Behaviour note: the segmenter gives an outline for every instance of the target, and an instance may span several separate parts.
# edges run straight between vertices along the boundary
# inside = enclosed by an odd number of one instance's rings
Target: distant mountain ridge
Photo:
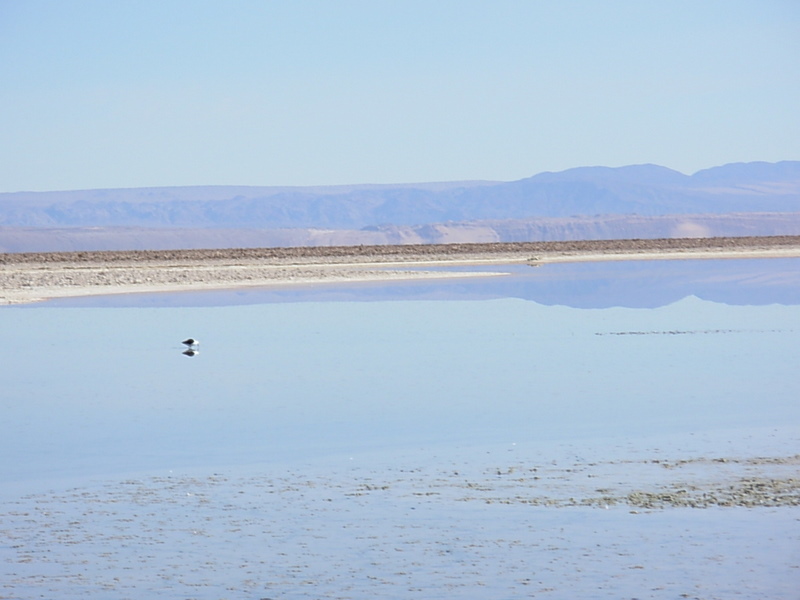
[[[614,238],[616,229],[635,237],[652,237],[652,230],[680,231],[679,224],[690,217],[705,222],[691,231],[733,236],[737,227],[751,235],[768,230],[795,235],[800,204],[800,161],[731,163],[687,175],[661,166],[648,164],[622,167],[581,167],[559,172],[546,172],[513,182],[470,181],[410,184],[294,187],[211,186],[6,193],[0,194],[0,251],[31,251],[30,244],[36,237],[36,249],[43,243],[41,233],[59,231],[58,247],[41,250],[84,249],[102,231],[117,232],[120,249],[132,243],[131,232],[136,231],[136,244],[147,244],[148,231],[160,248],[172,237],[175,243],[188,244],[194,239],[214,237],[210,230],[225,234],[215,245],[252,245],[253,237],[281,246],[305,240],[304,245],[335,243],[404,243],[404,239],[430,244],[448,238],[493,237],[505,242],[510,234],[536,236],[540,239],[577,239],[566,235],[595,239],[601,229]],[[713,222],[728,227],[717,234]]]

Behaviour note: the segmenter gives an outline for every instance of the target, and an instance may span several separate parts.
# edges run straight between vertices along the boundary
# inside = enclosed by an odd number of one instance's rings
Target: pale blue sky
[[[800,160],[800,0],[585,0],[260,0],[0,0],[0,191],[43,190],[209,184],[292,185],[442,181],[469,179],[515,180],[543,171],[581,166],[656,163],[688,173],[727,162]]]

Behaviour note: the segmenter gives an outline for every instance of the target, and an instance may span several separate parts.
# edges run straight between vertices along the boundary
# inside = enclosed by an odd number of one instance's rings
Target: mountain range
[[[800,234],[800,161],[730,163],[688,175],[655,164],[620,167],[582,167],[559,172],[546,172],[513,182],[471,181],[414,184],[305,187],[206,186],[0,193],[0,252],[79,250],[194,248],[513,241],[707,236]]]

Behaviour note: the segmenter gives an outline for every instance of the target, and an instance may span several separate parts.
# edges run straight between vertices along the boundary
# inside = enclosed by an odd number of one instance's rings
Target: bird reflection
[[[188,338],[181,343],[187,347],[185,351],[182,352],[182,354],[190,357],[193,357],[199,354],[199,340],[192,338]]]

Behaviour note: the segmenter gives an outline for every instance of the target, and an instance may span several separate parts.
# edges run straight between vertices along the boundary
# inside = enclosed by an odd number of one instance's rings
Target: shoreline
[[[424,267],[528,264],[532,266],[549,263],[642,260],[677,260],[800,257],[800,236],[662,239],[429,245],[277,248],[214,250],[118,251],[0,254],[0,305],[22,304],[67,297],[136,293],[161,293],[254,287],[278,287],[322,284],[502,276],[504,273],[426,271]]]

